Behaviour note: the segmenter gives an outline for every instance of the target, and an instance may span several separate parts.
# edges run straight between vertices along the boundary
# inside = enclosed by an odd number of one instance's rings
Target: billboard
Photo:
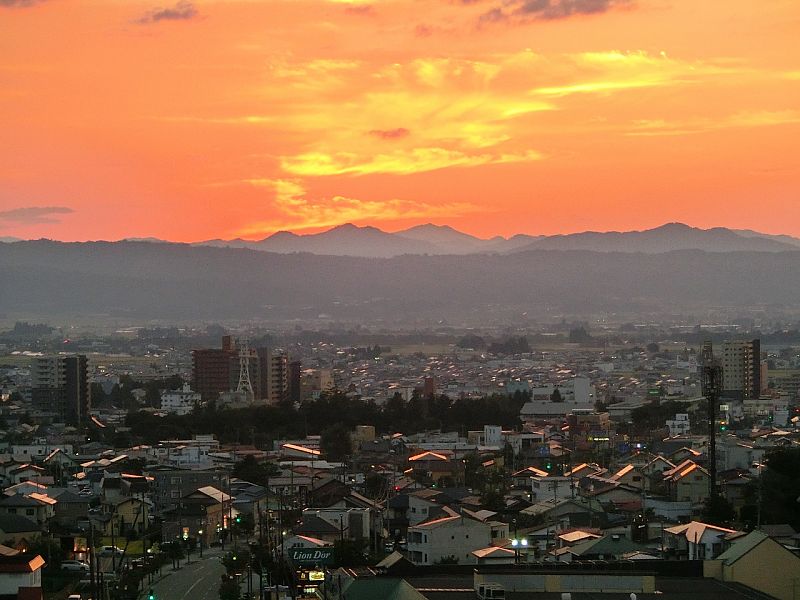
[[[334,550],[331,546],[327,548],[318,548],[314,549],[300,548],[293,548],[289,550],[289,557],[291,561],[297,565],[304,565],[308,566],[321,565],[329,565],[334,563]]]

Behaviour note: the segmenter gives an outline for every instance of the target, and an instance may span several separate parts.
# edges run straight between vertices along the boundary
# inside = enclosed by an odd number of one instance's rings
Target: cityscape
[[[0,600],[800,600],[800,3],[793,0],[0,0]]]
[[[792,598],[799,560],[800,331],[745,319],[699,326],[558,321],[529,328],[443,326],[425,331],[391,331],[366,325],[327,328],[134,327],[106,332],[67,332],[57,327],[20,321],[0,335],[4,498],[0,502],[0,525],[8,563],[43,572],[42,582],[92,598],[275,598],[338,597],[456,598],[545,597],[549,594],[708,597],[720,596]],[[780,569],[764,576],[765,563]]]

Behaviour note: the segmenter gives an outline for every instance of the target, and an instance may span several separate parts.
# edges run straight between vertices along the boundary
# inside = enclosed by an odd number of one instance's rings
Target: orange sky
[[[479,0],[181,0],[0,0],[0,236],[43,237],[71,240],[153,236],[180,241],[236,237],[260,238],[280,229],[315,231],[348,221],[393,230],[424,222],[445,223],[479,236],[645,228],[676,220],[703,227],[718,225],[800,235],[800,4],[795,0]]]

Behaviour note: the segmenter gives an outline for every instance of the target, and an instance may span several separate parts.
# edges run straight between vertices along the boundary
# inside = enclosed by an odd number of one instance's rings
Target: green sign
[[[333,548],[293,548],[289,550],[289,557],[295,564],[305,566],[326,565],[330,565],[334,563]]]

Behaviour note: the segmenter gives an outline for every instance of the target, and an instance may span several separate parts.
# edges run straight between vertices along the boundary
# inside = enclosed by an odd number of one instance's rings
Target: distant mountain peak
[[[694,230],[699,229],[691,226],[690,226],[681,222],[668,222],[649,230],[652,231],[673,231],[675,232],[680,231]]]
[[[291,238],[295,238],[300,237],[296,233],[286,230],[280,230],[266,237],[263,241],[271,239]]]

